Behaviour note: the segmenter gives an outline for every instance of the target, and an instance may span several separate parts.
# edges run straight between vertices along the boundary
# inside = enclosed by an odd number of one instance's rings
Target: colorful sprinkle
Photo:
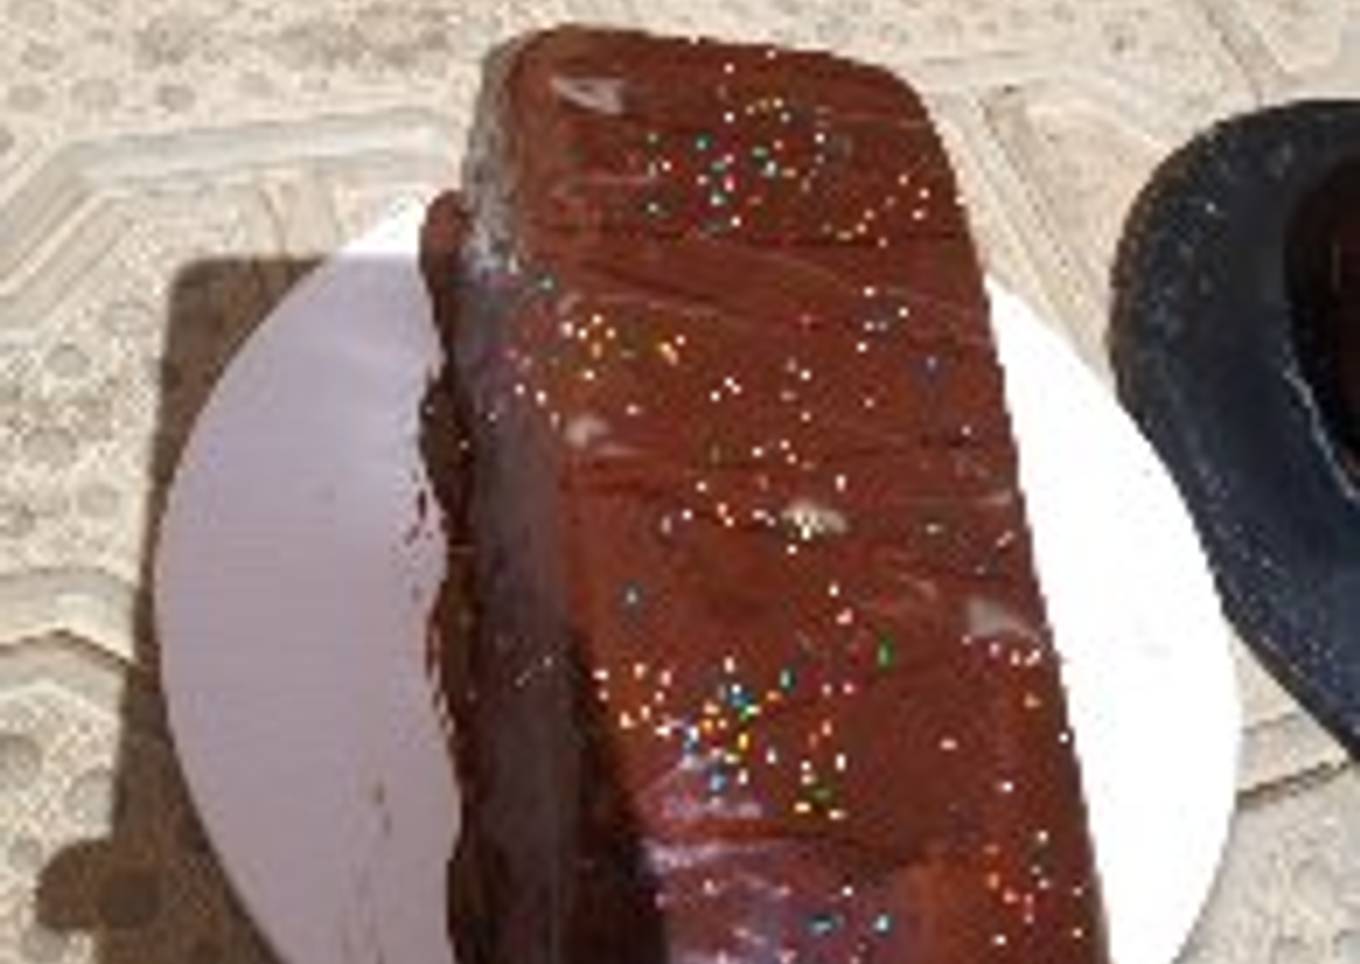
[[[842,919],[838,914],[823,912],[810,917],[808,923],[808,930],[813,936],[820,937],[828,936],[838,929],[842,923]]]
[[[624,607],[631,610],[640,607],[644,599],[644,595],[641,586],[634,582],[628,582],[623,588],[621,592],[621,601]]]

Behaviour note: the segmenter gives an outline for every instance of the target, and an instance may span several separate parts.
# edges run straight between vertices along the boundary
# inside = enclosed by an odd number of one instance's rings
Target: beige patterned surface
[[[1100,370],[1108,268],[1127,205],[1152,167],[1185,135],[1230,111],[1299,94],[1360,92],[1360,2],[1338,0],[415,0],[0,0],[0,962],[251,962],[270,958],[229,895],[189,810],[161,717],[145,593],[147,554],[163,484],[190,420],[234,346],[305,268],[401,199],[422,198],[451,179],[482,51],[508,33],[568,18],[822,46],[892,65],[924,87],[945,128],[994,269],[1053,316],[1087,360]],[[1240,806],[1224,876],[1185,958],[1199,962],[1360,963],[1360,780],[1328,740],[1245,658],[1240,662],[1249,715]]]

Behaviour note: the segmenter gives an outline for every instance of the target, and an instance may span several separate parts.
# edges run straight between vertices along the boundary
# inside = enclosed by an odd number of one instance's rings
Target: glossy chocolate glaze
[[[1032,566],[1016,463],[978,265],[946,157],[919,99],[889,73],[822,55],[564,27],[505,47],[492,59],[465,172],[467,217],[451,197],[432,208],[425,259],[450,364],[429,432],[467,437],[472,487],[440,498],[475,550],[457,581],[478,605],[470,638],[446,644],[443,657],[465,803],[463,832],[451,871],[451,927],[462,964],[587,962],[1105,962],[1102,915],[1058,670]]]

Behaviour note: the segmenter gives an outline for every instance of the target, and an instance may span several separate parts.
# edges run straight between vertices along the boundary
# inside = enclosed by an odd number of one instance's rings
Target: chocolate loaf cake
[[[465,169],[464,192],[431,208],[423,258],[449,363],[427,409],[427,447],[456,549],[437,626],[463,804],[461,836],[450,866],[450,926],[460,964],[864,962],[1082,964],[1107,961],[1102,913],[1058,666],[1033,569],[1017,467],[977,258],[944,151],[918,97],[889,73],[821,54],[564,27],[510,44],[491,57]]]

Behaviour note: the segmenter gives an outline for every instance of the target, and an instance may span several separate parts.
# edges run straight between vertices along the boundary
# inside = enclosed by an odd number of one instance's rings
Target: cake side
[[[1102,962],[1102,918],[1058,671],[1030,558],[1014,452],[977,261],[947,160],[919,99],[889,74],[824,55],[567,28],[514,43],[495,57],[465,169],[472,223],[457,266],[465,282],[441,318],[473,453],[471,519],[480,617],[456,709],[463,781],[471,783],[453,912],[461,960],[860,960]]]

